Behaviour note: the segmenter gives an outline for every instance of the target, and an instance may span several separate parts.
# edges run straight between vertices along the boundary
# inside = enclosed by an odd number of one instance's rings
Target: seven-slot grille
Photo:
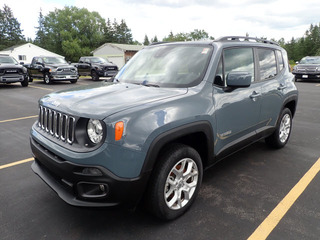
[[[66,114],[64,114],[46,107],[40,106],[39,112],[38,127],[40,128],[47,133],[61,140],[70,144],[74,143],[75,127],[75,118]]]

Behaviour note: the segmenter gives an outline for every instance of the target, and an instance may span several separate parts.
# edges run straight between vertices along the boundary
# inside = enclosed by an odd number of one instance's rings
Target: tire
[[[148,188],[146,202],[149,211],[157,217],[166,220],[172,220],[184,214],[190,207],[194,201],[199,191],[202,182],[203,170],[201,158],[196,150],[188,146],[181,144],[174,144],[163,152],[158,160],[159,160],[155,167],[149,183],[150,184]]]
[[[29,82],[33,82],[33,78],[28,74],[30,73],[27,73],[27,77]]]
[[[73,84],[76,83],[78,79],[73,79],[75,80],[71,80],[69,81]]]
[[[279,149],[280,148],[284,147],[287,143],[289,139],[291,133],[292,125],[292,115],[291,111],[287,108],[284,108],[282,111],[280,116],[275,130],[274,133],[265,139],[266,143],[271,147]]]
[[[25,77],[23,81],[21,83],[22,87],[27,87],[29,83],[29,78],[27,77]]]
[[[44,80],[45,84],[51,84],[52,83],[52,79],[51,81],[50,77],[48,73],[45,73],[44,76]]]
[[[92,70],[91,73],[92,80],[97,81],[99,80],[99,76],[96,71]]]

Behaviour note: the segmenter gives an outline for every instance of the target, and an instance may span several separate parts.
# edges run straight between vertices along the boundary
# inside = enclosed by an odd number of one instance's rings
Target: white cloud
[[[115,19],[119,22],[123,18],[132,32],[133,38],[141,42],[144,40],[145,33],[150,39],[156,35],[160,40],[170,33],[189,32],[195,29],[203,29],[215,38],[225,35],[244,35],[248,32],[250,36],[257,37],[263,37],[279,39],[283,36],[287,42],[293,37],[297,38],[303,36],[304,32],[309,28],[310,24],[319,24],[318,14],[320,10],[320,5],[314,0],[307,0],[303,1],[293,0],[289,2],[286,0],[274,0],[266,2],[265,0],[235,0],[231,1],[217,0],[138,0],[134,1],[130,0],[72,0],[72,5],[82,8],[86,8],[90,11],[97,11],[104,18]],[[34,38],[39,14],[41,8],[44,15],[56,8],[62,8],[66,5],[71,5],[70,1],[34,0],[31,3],[24,0],[0,0],[1,8],[5,3],[9,6],[20,23],[26,37]]]

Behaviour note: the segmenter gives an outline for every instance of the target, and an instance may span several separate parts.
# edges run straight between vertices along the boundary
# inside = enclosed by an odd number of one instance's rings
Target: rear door
[[[267,130],[271,130],[276,125],[277,119],[283,106],[283,92],[286,88],[283,76],[284,72],[284,62],[283,57],[281,51],[269,48],[257,48],[256,53],[258,65],[258,77],[261,84],[261,108],[260,121],[262,124],[257,131],[261,134]]]
[[[228,152],[247,144],[255,140],[256,140],[256,130],[259,124],[261,101],[261,84],[256,81],[255,73],[254,54],[253,48],[249,47],[239,47],[237,48],[229,48],[224,50],[216,75],[213,90],[213,101],[215,105],[216,121],[217,130],[216,131],[215,154],[228,154]],[[226,85],[226,79],[229,73],[234,72],[242,72],[249,72],[252,76],[250,87],[240,88],[228,88]]]

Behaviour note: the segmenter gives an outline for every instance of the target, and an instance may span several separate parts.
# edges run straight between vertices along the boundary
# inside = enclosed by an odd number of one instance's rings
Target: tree
[[[76,7],[66,7],[63,9],[57,9],[43,18],[42,13],[40,12],[38,29],[36,43],[43,47],[66,57],[67,60],[76,61],[78,60],[80,56],[86,55],[90,55],[90,52],[99,46],[104,42],[105,34],[105,30],[107,29],[105,20],[96,12],[90,12],[84,8],[81,9]]]
[[[131,29],[129,29],[124,19],[122,19],[120,24],[117,24],[116,19],[114,22],[115,38],[117,43],[128,44],[132,44],[133,42],[131,31]]]
[[[46,36],[44,28],[44,17],[42,13],[42,9],[40,9],[38,20],[38,27],[34,27],[37,29],[38,29],[36,33],[36,37],[34,41],[34,44],[36,44],[45,48],[47,48],[45,38]]]
[[[189,33],[178,33],[174,35],[171,30],[169,35],[162,40],[165,41],[170,41],[168,42],[175,41],[193,41],[207,39],[214,39],[213,37],[209,37],[209,34],[203,30],[201,30],[195,29],[195,30]]]
[[[155,36],[152,40],[151,38],[151,42],[154,43],[159,42],[159,41],[156,35]]]
[[[146,34],[144,40],[143,45],[147,46],[151,43],[150,42],[147,35]]]
[[[26,42],[25,38],[22,33],[22,31],[20,27],[20,23],[18,21],[14,16],[11,9],[6,5],[5,4],[2,11],[0,8],[0,49],[3,49],[9,47],[13,45],[24,43]]]
[[[195,41],[196,40],[200,40],[207,39],[209,38],[209,34],[203,30],[200,30],[196,29],[192,32],[190,32],[190,38]]]

